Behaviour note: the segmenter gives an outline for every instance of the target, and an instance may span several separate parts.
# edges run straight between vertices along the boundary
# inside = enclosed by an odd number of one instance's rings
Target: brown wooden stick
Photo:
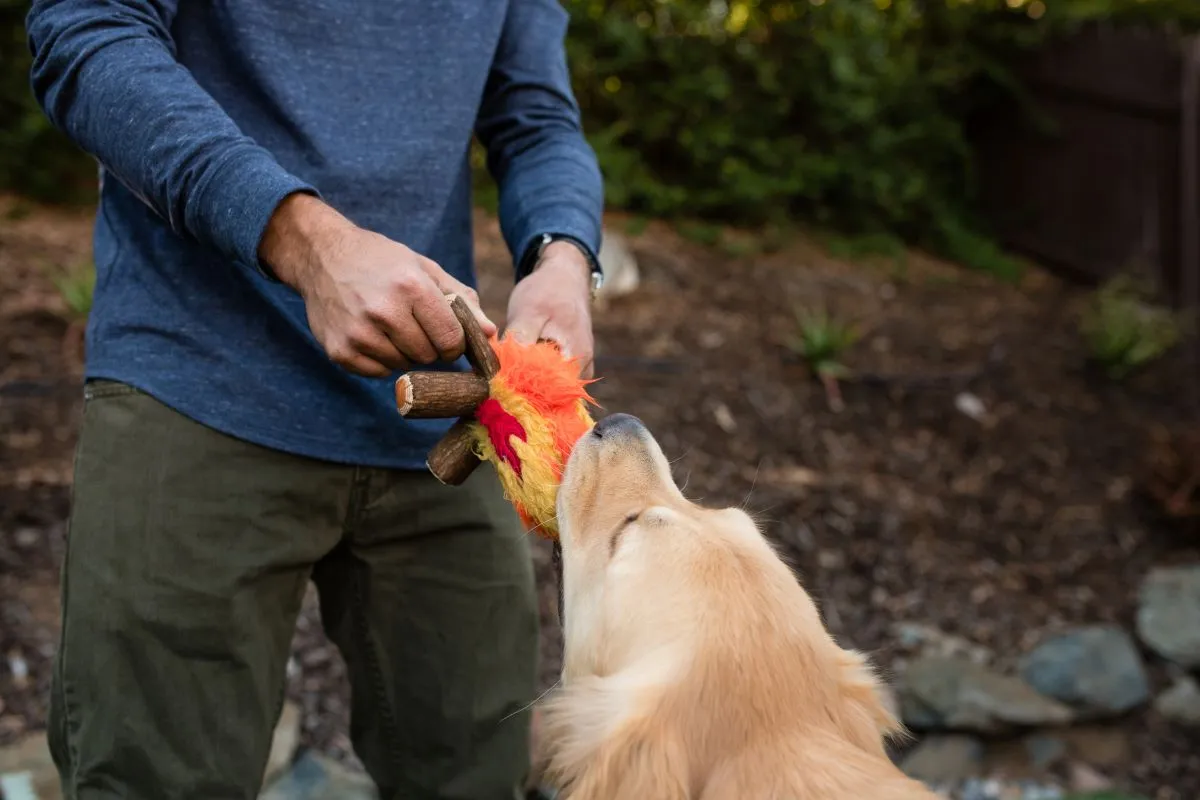
[[[446,485],[458,486],[464,482],[481,462],[473,451],[473,441],[469,427],[470,421],[466,418],[460,418],[438,442],[431,450],[427,459],[427,467],[437,480]]]
[[[443,484],[458,485],[464,482],[481,463],[474,451],[470,425],[475,409],[488,397],[488,382],[499,372],[499,361],[470,307],[462,297],[451,294],[448,298],[453,312],[464,331],[466,356],[474,374],[418,372],[402,376],[395,384],[398,411],[406,417],[441,418],[455,416],[460,417],[431,450],[426,461],[429,471]]]
[[[406,374],[397,379],[395,386],[397,408],[401,416],[417,419],[442,418],[469,416],[489,395],[488,381],[475,373],[429,372],[422,371]]]
[[[482,330],[470,307],[462,297],[455,295],[450,295],[451,308],[464,331],[466,348],[465,355],[475,371],[486,380],[493,378],[500,369],[499,361],[493,350],[487,337]]]

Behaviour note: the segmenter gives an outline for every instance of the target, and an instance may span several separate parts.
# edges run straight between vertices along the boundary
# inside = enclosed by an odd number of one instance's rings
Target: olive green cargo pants
[[[353,691],[351,739],[384,798],[510,800],[528,772],[529,704],[534,700],[537,624],[532,569],[526,537],[491,472],[481,469],[462,487],[444,487],[427,474],[352,467],[299,458],[239,441],[193,422],[146,395],[121,384],[91,383],[86,392],[62,591],[64,624],[50,701],[51,748],[68,800],[228,800],[256,797],[282,702],[290,640],[308,580],[317,585],[325,628],[346,659]]]

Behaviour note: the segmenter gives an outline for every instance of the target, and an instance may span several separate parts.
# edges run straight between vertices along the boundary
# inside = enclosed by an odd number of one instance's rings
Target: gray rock
[[[351,772],[330,759],[307,750],[285,773],[259,796],[258,800],[380,800],[377,790],[367,776]]]
[[[950,783],[957,783],[978,773],[984,756],[984,745],[979,739],[965,735],[934,735],[926,738],[904,758],[901,768],[907,775],[932,787]]]
[[[942,727],[942,717],[934,708],[924,702],[913,693],[903,691],[902,687],[898,694],[898,704],[900,718],[907,727],[913,730],[922,731],[936,730]]]
[[[956,795],[961,800],[1000,800],[1003,788],[999,781],[991,779],[972,778],[963,783]]]
[[[1126,712],[1146,702],[1150,695],[1149,682],[1135,643],[1125,631],[1115,626],[1097,625],[1077,629],[1046,640],[1025,656],[1020,665],[1020,674],[1027,683],[1042,694],[1067,704],[1074,709],[1079,717],[1095,717]]]
[[[914,622],[903,621],[892,625],[891,630],[901,646],[921,657],[962,657],[978,664],[986,664],[991,660],[993,655],[989,649],[961,637],[949,634],[933,626]]]
[[[640,284],[640,271],[637,259],[628,241],[620,233],[606,228],[603,232],[600,252],[597,256],[605,275],[605,281],[597,295],[596,302],[601,309],[606,308],[608,303],[612,300],[635,292]]]
[[[1042,734],[1036,734],[1024,739],[1024,747],[1029,759],[1030,764],[1037,770],[1042,771],[1054,766],[1066,757],[1068,749],[1066,744],[1061,738]]]
[[[52,760],[44,732],[28,736],[8,746],[0,747],[0,778],[3,788],[0,792],[0,797],[8,798],[10,792],[13,796],[12,800],[21,797],[20,791],[32,790],[37,800],[58,800],[62,797],[57,772]]]
[[[1135,760],[1130,727],[1126,724],[1110,725],[1077,725],[1057,733],[1066,743],[1072,756],[1099,770],[1120,773],[1127,772]]]
[[[1189,668],[1200,668],[1200,564],[1182,567],[1162,568],[1152,570],[1142,583],[1140,591],[1140,604],[1137,615],[1138,634],[1145,643],[1161,656]]]
[[[1062,724],[1073,719],[1070,709],[1057,701],[1043,696],[1017,678],[1001,675],[963,659],[931,657],[916,660],[910,663],[900,684],[901,709],[913,715],[903,721],[911,728],[997,733],[1017,727],[1032,727]]]
[[[296,704],[289,701],[285,703],[275,729],[262,785],[269,785],[286,770],[293,760],[299,744],[302,711]]]
[[[1154,702],[1154,707],[1157,712],[1169,720],[1187,725],[1200,726],[1200,688],[1195,679],[1189,676],[1184,676],[1177,680],[1174,685],[1159,695]]]
[[[1059,800],[1065,796],[1062,788],[1056,785],[1042,784],[1030,781],[1019,781],[1017,787],[1021,800]]]
[[[1061,800],[1064,796],[1063,788],[1053,785],[1043,785],[1028,781],[1003,781],[996,779],[976,779],[965,782],[954,796],[959,800]]]
[[[1077,762],[1070,765],[1069,774],[1070,787],[1074,792],[1085,793],[1104,792],[1114,787],[1113,782],[1105,776],[1085,764]]]
[[[0,798],[7,800],[39,800],[33,785],[33,774],[27,771],[21,772],[0,774]]]

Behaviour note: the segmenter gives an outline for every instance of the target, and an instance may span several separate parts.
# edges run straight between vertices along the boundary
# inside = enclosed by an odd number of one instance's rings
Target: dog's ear
[[[681,747],[667,733],[638,726],[626,734],[618,734],[589,763],[585,770],[571,785],[565,795],[568,800],[614,800],[621,798],[652,800],[690,800],[687,765]]]

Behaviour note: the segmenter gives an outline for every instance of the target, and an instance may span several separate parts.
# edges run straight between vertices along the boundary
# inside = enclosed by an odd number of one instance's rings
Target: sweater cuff
[[[533,267],[529,260],[538,247],[541,237],[546,234],[569,238],[582,247],[592,264],[599,264],[599,254],[601,243],[601,226],[599,220],[581,211],[573,211],[562,207],[546,213],[529,215],[509,222],[508,238],[515,262],[514,266],[520,278]]]
[[[289,173],[265,152],[254,150],[228,161],[217,169],[197,198],[196,211],[207,224],[198,229],[208,231],[213,245],[240,264],[255,271],[271,280],[277,280],[258,257],[259,245],[271,218],[280,203],[288,196],[299,191],[320,197],[315,187]]]

